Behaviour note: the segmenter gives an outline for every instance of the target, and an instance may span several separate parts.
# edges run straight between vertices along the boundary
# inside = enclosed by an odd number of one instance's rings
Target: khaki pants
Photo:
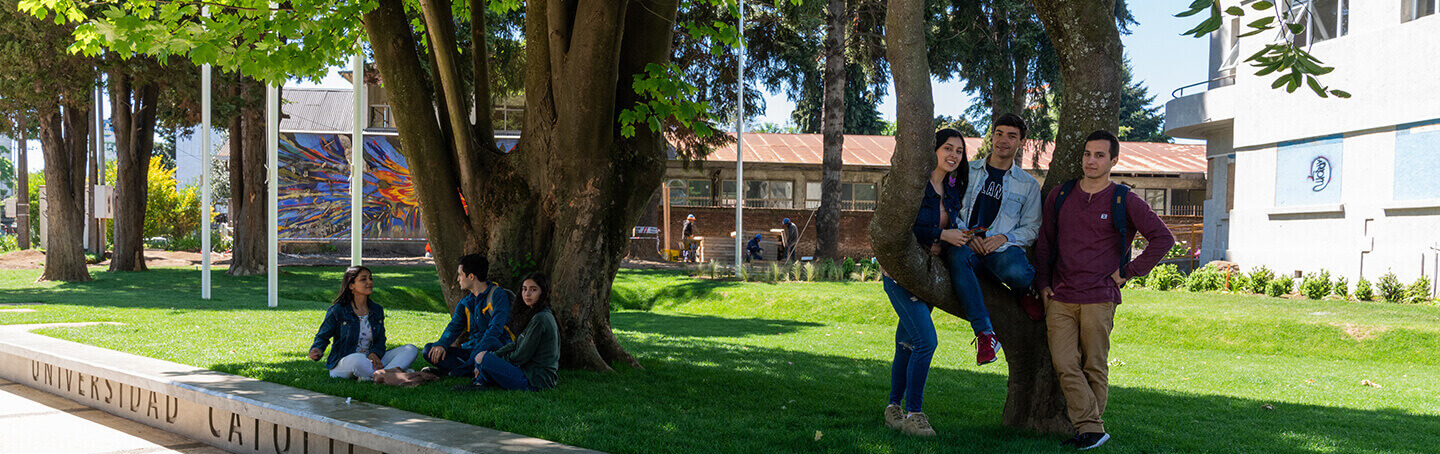
[[[1102,417],[1108,397],[1108,353],[1110,346],[1109,336],[1112,330],[1116,303],[1084,304],[1070,304],[1052,300],[1045,302],[1046,321],[1049,346],[1054,367],[1066,400],[1069,417],[1079,433],[1105,432]]]

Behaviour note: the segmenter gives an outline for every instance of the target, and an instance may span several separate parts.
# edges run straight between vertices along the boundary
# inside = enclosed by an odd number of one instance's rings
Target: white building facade
[[[1166,132],[1171,136],[1206,140],[1210,191],[1204,206],[1205,232],[1200,259],[1236,261],[1244,270],[1263,265],[1280,274],[1326,271],[1354,282],[1362,276],[1372,281],[1389,271],[1408,284],[1423,276],[1440,278],[1440,145],[1440,15],[1437,0],[1281,0],[1276,7],[1303,8],[1309,25],[1301,40],[1313,55],[1335,71],[1320,77],[1322,83],[1353,94],[1352,99],[1320,98],[1303,85],[1295,94],[1271,88],[1276,75],[1254,76],[1256,69],[1242,60],[1278,39],[1274,31],[1236,39],[1256,17],[1228,21],[1210,37],[1210,79],[1204,92],[1179,97],[1166,104]]]

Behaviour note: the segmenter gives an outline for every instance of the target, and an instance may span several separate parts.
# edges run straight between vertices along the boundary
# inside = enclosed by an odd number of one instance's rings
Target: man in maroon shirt
[[[1078,434],[1064,443],[1084,450],[1100,446],[1109,439],[1101,419],[1108,397],[1108,363],[1109,338],[1117,305],[1121,302],[1121,286],[1131,277],[1147,274],[1174,244],[1174,237],[1163,222],[1142,198],[1130,193],[1125,194],[1126,238],[1116,228],[1112,212],[1117,185],[1110,180],[1110,171],[1119,159],[1119,141],[1112,133],[1097,130],[1086,138],[1083,159],[1083,175],[1057,211],[1055,207],[1059,186],[1048,194],[1042,211],[1041,238],[1035,243],[1036,286],[1044,300],[1048,339],[1053,363],[1067,402],[1068,414]],[[1128,264],[1121,263],[1136,231],[1150,242],[1144,252]]]

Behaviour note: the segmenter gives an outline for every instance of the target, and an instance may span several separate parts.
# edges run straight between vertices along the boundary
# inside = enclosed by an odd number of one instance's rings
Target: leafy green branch
[[[1307,85],[1318,97],[1325,98],[1333,95],[1339,98],[1350,98],[1350,93],[1323,85],[1318,77],[1332,72],[1334,68],[1325,65],[1305,48],[1296,44],[1296,37],[1305,32],[1307,17],[1293,10],[1278,7],[1270,1],[1262,0],[1248,5],[1253,12],[1267,15],[1245,24],[1250,29],[1237,37],[1249,37],[1271,30],[1278,30],[1277,42],[1266,44],[1264,48],[1244,59],[1257,69],[1255,76],[1279,75],[1272,84],[1273,89],[1283,88],[1291,94],[1302,85]],[[1247,12],[1242,6],[1222,7],[1219,0],[1195,0],[1186,11],[1179,13],[1175,17],[1189,17],[1208,11],[1210,16],[1193,28],[1183,33],[1198,38],[1219,30],[1226,16],[1238,18],[1246,16]]]

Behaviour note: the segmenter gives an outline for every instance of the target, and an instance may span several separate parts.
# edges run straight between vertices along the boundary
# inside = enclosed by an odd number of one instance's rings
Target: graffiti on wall
[[[351,136],[343,134],[282,133],[279,154],[279,238],[287,240],[326,239],[350,239],[351,205],[349,160]],[[425,239],[425,233],[420,221],[417,193],[396,137],[372,135],[365,137],[363,149],[366,163],[364,176],[362,216],[363,239]]]

